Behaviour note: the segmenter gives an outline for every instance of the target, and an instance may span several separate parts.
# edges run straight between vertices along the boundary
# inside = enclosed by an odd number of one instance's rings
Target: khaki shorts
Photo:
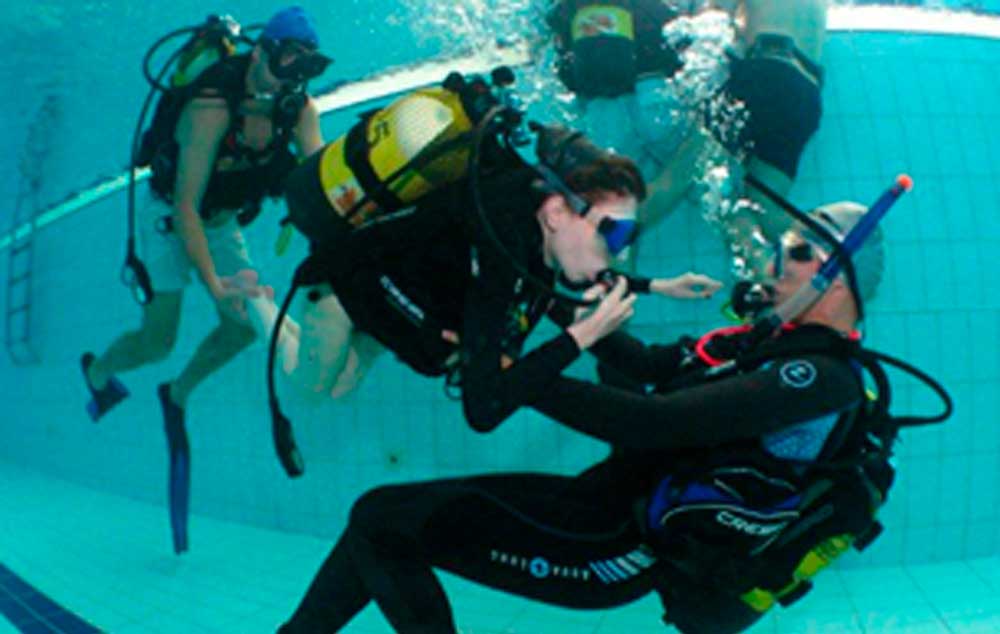
[[[188,256],[183,242],[175,231],[163,232],[162,219],[174,213],[171,206],[148,193],[138,202],[137,225],[140,256],[148,270],[154,291],[167,292],[183,290],[191,281],[194,265]],[[233,275],[240,270],[252,267],[243,235],[234,215],[218,226],[205,228],[206,239],[217,274],[221,277]]]

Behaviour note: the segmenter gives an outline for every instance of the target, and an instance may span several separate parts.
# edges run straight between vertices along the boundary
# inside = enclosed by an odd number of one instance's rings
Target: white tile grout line
[[[918,579],[910,572],[910,567],[905,565],[901,567],[903,572],[912,582],[924,600],[931,608],[938,620],[948,632],[954,634],[954,631],[949,623],[942,613],[939,607],[931,598],[928,593]]]

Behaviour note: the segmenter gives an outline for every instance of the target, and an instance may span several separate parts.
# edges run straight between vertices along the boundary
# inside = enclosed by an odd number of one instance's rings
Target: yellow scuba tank
[[[467,172],[473,121],[466,112],[461,95],[445,87],[432,87],[416,91],[365,117],[349,131],[324,149],[319,162],[319,177],[322,188],[331,206],[353,226],[360,226],[382,212],[390,212],[406,206],[438,187],[461,179]]]
[[[786,605],[799,598],[811,588],[811,579],[828,566],[841,555],[849,550],[854,540],[853,536],[845,534],[826,539],[808,552],[800,561],[793,572],[791,581],[783,588],[773,591],[755,588],[741,595],[740,599],[755,611],[762,613],[767,612],[777,603]]]
[[[203,77],[206,70],[224,59],[234,56],[242,36],[241,26],[232,17],[212,15],[199,27],[190,27],[174,33],[191,32],[191,36],[181,49],[172,56],[156,79],[152,78],[146,70],[146,75],[154,89],[162,92],[150,126],[143,132],[137,153],[133,160],[134,167],[151,165],[157,152],[174,141],[174,131],[184,106],[197,90],[196,81]],[[154,181],[154,188],[168,195],[173,191],[172,175],[166,175],[159,181]],[[161,84],[160,79],[168,70],[170,74],[168,83]],[[147,54],[147,61],[151,54],[165,39],[161,39]]]
[[[207,28],[197,31],[190,41],[185,45],[178,59],[174,72],[171,77],[170,82],[172,88],[180,88],[188,85],[195,81],[206,69],[225,58],[235,55],[237,48],[237,42],[234,33],[239,33],[239,26],[230,24],[231,18],[223,17],[215,24],[210,23]]]
[[[571,26],[571,42],[576,43],[586,39],[598,37],[615,37],[631,40],[635,40],[635,26],[632,12],[627,3],[616,2],[612,1],[601,2],[581,2],[572,19]]]

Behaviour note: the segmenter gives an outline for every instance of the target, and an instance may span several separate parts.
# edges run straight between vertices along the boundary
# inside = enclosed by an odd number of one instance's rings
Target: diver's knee
[[[329,399],[329,394],[327,390],[323,389],[326,386],[317,386],[305,383],[297,379],[294,373],[288,376],[288,381],[297,395],[299,400],[309,407],[317,407]]]
[[[341,373],[332,387],[329,391],[324,393],[331,399],[338,402],[350,402],[355,394],[363,379],[364,374],[361,370],[349,372],[346,371]]]
[[[388,512],[393,500],[397,497],[395,492],[399,488],[392,486],[381,486],[367,491],[358,498],[352,506],[349,518],[349,525],[355,530],[363,532],[369,532],[385,525]]]

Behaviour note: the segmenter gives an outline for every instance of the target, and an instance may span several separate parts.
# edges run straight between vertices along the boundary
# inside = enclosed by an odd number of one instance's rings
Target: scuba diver
[[[579,125],[600,145],[610,148],[635,160],[647,181],[655,178],[667,164],[686,131],[679,115],[682,106],[669,81],[683,66],[679,50],[663,36],[663,27],[681,13],[671,4],[662,0],[559,0],[548,12],[546,21],[552,31],[557,55],[557,73],[560,80],[576,97],[580,112]]]
[[[519,406],[535,397],[533,379],[554,356],[568,358],[631,315],[631,300],[610,311],[597,311],[538,349],[522,355],[523,343],[542,317],[552,310],[557,276],[569,287],[590,285],[638,235],[634,209],[645,193],[642,178],[632,161],[600,149],[578,133],[564,128],[536,126],[538,164],[531,164],[487,130],[507,123],[485,80],[452,74],[442,86],[421,90],[365,118],[347,134],[306,161],[288,177],[286,197],[290,223],[310,240],[311,254],[299,268],[292,288],[309,287],[309,300],[298,338],[272,335],[272,359],[280,342],[286,369],[297,384],[316,394],[339,396],[353,388],[377,351],[384,349],[424,376],[447,376],[449,387],[460,388],[468,424],[482,432],[493,428]],[[635,288],[677,296],[710,296],[720,285],[712,279],[690,274],[669,280],[634,280]],[[304,465],[272,394],[276,449],[289,476],[301,475]],[[277,318],[260,310],[260,329],[272,332]]]
[[[642,217],[652,226],[672,211],[703,166],[698,159],[703,156],[706,143],[717,143],[740,162],[745,170],[780,195],[786,195],[792,187],[804,148],[819,128],[822,112],[823,70],[819,64],[826,36],[827,0],[715,0],[709,5],[729,13],[736,27],[737,41],[729,54],[729,76],[722,89],[703,106],[705,128],[687,138],[658,177],[649,179],[650,197]],[[787,214],[757,187],[749,187],[744,194],[753,204],[732,222],[730,243],[750,258],[752,233],[759,230],[767,242],[774,242],[789,225]],[[761,276],[764,262],[750,262],[748,276]]]
[[[850,547],[865,548],[882,530],[874,515],[885,500],[895,474],[889,460],[900,427],[942,421],[951,413],[951,399],[933,379],[899,361],[861,347],[855,325],[881,279],[884,256],[881,235],[869,233],[903,188],[897,185],[871,207],[839,202],[813,211],[783,237],[769,268],[774,281],[766,295],[773,308],[756,303],[760,315],[751,327],[725,329],[673,345],[647,345],[618,330],[596,344],[593,352],[653,389],[640,394],[560,376],[566,359],[557,348],[542,351],[549,359],[531,379],[537,382],[531,407],[562,424],[613,446],[611,456],[574,477],[540,474],[494,474],[375,488],[361,496],[352,508],[348,525],[280,634],[340,630],[372,600],[399,634],[456,634],[450,603],[433,571],[434,567],[499,590],[565,608],[600,609],[621,605],[656,591],[665,607],[664,622],[687,634],[731,634],[743,631],[777,603],[787,606],[808,592],[812,577]],[[880,360],[905,369],[929,384],[947,405],[944,414],[926,418],[890,416],[890,388]],[[626,282],[621,278],[604,298],[597,311],[624,303]],[[864,371],[876,382],[877,400],[866,396]]]
[[[170,451],[171,479],[170,489],[175,552],[187,550],[186,526],[189,458],[184,409],[193,390],[255,340],[243,308],[246,286],[258,282],[240,228],[254,219],[264,198],[280,196],[282,181],[297,162],[290,145],[304,158],[322,147],[317,106],[305,91],[307,81],[321,74],[331,60],[318,52],[319,40],[313,20],[298,6],[280,10],[267,22],[256,41],[249,40],[231,18],[212,16],[204,25],[178,30],[159,40],[146,56],[146,77],[154,85],[138,122],[141,130],[151,98],[158,90],[163,92],[150,128],[133,142],[133,166],[151,166],[151,193],[135,218],[135,207],[130,205],[130,230],[139,229],[145,263],[136,258],[131,235],[126,271],[137,285],[143,312],[140,328],[120,335],[103,354],[84,353],[81,363],[91,400],[87,410],[95,423],[129,394],[116,375],[164,359],[174,347],[181,311],[181,299],[194,271],[215,302],[220,324],[203,340],[179,376],[157,386]],[[167,62],[156,81],[149,76],[148,61],[157,48],[174,36],[191,33],[191,39]],[[252,50],[237,54],[237,44],[252,44]],[[158,80],[173,68],[168,87]]]

